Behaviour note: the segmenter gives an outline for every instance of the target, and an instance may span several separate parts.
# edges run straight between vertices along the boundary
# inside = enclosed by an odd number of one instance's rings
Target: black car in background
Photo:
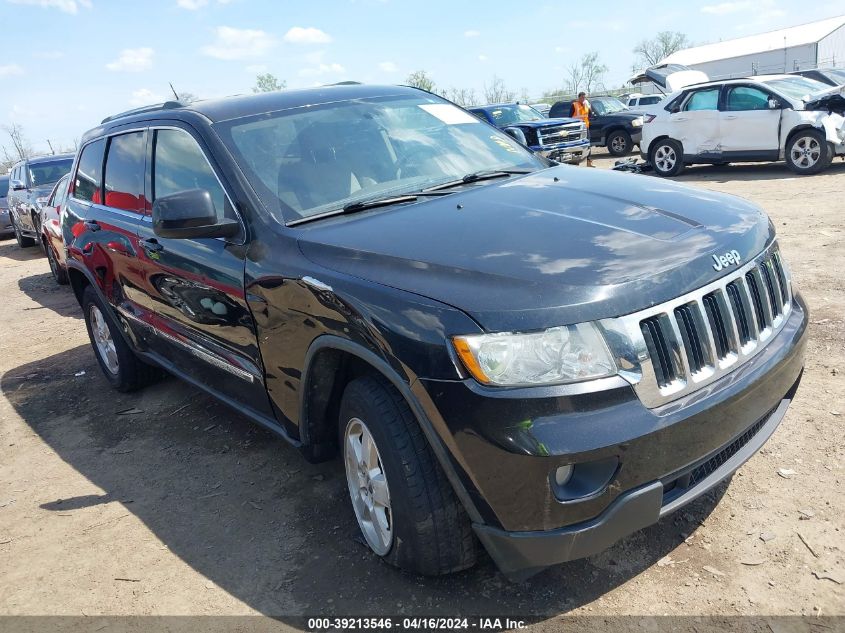
[[[10,219],[7,199],[9,184],[9,175],[0,176],[0,236],[7,236],[14,233]]]
[[[845,68],[819,68],[821,69],[801,70],[795,71],[788,73],[790,74],[803,76],[823,83],[832,86],[836,86],[845,85]]]
[[[32,246],[40,240],[39,210],[46,201],[56,183],[70,171],[74,158],[73,154],[36,157],[19,162],[12,167],[9,181],[7,202],[9,209],[10,221],[19,246],[24,247]]]
[[[605,146],[612,156],[624,156],[631,152],[634,146],[639,144],[642,133],[643,117],[641,113],[631,112],[617,97],[605,96],[590,96],[588,100],[591,107],[590,122],[589,128],[591,144],[595,146]],[[549,113],[550,118],[570,116],[572,101],[559,101],[554,104]]]
[[[153,107],[112,117],[84,135],[61,220],[69,281],[80,304],[97,361],[110,385],[122,392],[140,388],[165,368],[285,438],[313,461],[341,455],[353,512],[369,549],[390,563],[423,574],[449,573],[473,565],[479,543],[511,578],[524,578],[550,565],[596,553],[718,486],[755,453],[778,427],[801,379],[808,313],[778,248],[774,225],[760,208],[735,197],[618,172],[552,166],[504,133],[435,95],[408,87],[344,85]],[[324,513],[345,511],[314,493]]]

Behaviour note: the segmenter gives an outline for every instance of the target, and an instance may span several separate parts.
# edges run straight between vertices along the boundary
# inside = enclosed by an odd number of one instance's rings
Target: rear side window
[[[203,189],[210,192],[218,218],[227,217],[234,218],[235,214],[231,209],[224,191],[197,142],[187,133],[180,130],[165,129],[155,131],[153,170],[153,199],[192,189]]]
[[[67,192],[67,187],[69,175],[65,175],[55,186],[47,202],[47,206],[57,207],[63,203]]]
[[[718,108],[718,102],[720,89],[717,86],[716,88],[701,90],[693,93],[685,105],[684,110],[688,111],[715,110]]]
[[[140,131],[115,136],[110,139],[105,168],[105,205],[110,207],[139,213],[143,213],[145,209],[144,190],[146,147],[146,131]]]
[[[639,99],[639,105],[650,105],[657,104],[661,100],[661,96],[654,96],[650,97],[644,97]]]
[[[99,139],[83,147],[73,185],[74,195],[77,199],[102,204],[101,190],[102,186],[102,172],[105,143],[105,139]]]

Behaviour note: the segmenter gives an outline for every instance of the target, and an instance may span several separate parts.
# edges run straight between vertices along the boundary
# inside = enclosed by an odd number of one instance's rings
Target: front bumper
[[[0,234],[4,235],[13,233],[13,227],[11,223],[9,212],[6,208],[0,211]]]
[[[473,382],[421,381],[431,400],[427,415],[449,430],[448,442],[454,466],[480,518],[474,522],[477,534],[504,573],[516,578],[534,573],[544,567],[595,553],[622,537],[657,521],[660,517],[699,496],[730,475],[761,446],[779,424],[800,379],[806,342],[807,310],[799,294],[795,295],[792,311],[780,332],[753,358],[733,372],[702,389],[653,410],[643,406],[630,388],[608,380],[605,391],[579,392],[576,386],[504,390],[487,389]],[[618,467],[601,487],[582,497],[561,500],[554,487],[552,473],[560,466],[598,463],[617,459]],[[720,462],[693,477],[688,475],[718,455]]]
[[[561,163],[573,164],[577,164],[581,162],[590,155],[590,145],[589,140],[585,139],[581,141],[566,143],[561,143],[553,145],[531,147],[532,151],[542,156]]]

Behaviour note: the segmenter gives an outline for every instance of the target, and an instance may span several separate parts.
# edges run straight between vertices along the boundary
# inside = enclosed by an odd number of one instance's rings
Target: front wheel
[[[670,139],[663,139],[653,143],[650,152],[650,161],[656,174],[663,177],[672,177],[677,175],[682,171],[684,166],[683,159],[683,150],[681,145],[677,141]]]
[[[25,248],[33,246],[35,242],[33,238],[22,235],[21,231],[17,223],[11,215],[10,216],[15,236],[17,243],[20,248]]]
[[[624,130],[617,130],[609,134],[606,145],[609,153],[614,156],[624,156],[631,152],[632,146],[632,140],[630,134]]]
[[[83,291],[82,304],[87,331],[98,362],[105,377],[116,390],[124,392],[134,391],[153,381],[161,373],[158,369],[141,361],[129,347],[119,330],[119,326],[112,314],[110,309],[101,299],[93,287],[89,285]]]
[[[809,175],[818,173],[831,164],[833,157],[833,152],[823,133],[814,129],[797,131],[788,141],[786,149],[786,161],[789,168],[795,173],[801,175]]]
[[[53,249],[49,241],[45,240],[43,244],[43,248],[46,254],[52,275],[57,284],[61,285],[65,285],[69,282],[66,269],[60,265]]]
[[[369,548],[390,564],[418,574],[439,575],[457,571],[473,566],[476,556],[475,541],[469,520],[435,458],[419,425],[400,393],[382,377],[364,376],[351,381],[345,389],[340,405],[339,430],[349,494],[358,524]]]

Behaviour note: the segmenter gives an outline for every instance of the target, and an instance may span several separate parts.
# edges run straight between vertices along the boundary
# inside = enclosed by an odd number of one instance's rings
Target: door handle
[[[686,117],[677,117],[673,120],[678,121],[686,121],[689,119]]]
[[[726,115],[724,118],[728,120],[734,120],[738,118],[736,115]]]
[[[84,223],[85,228],[93,232],[101,230],[101,228],[98,222],[94,220],[86,220]]]
[[[154,238],[150,238],[145,240],[140,243],[146,252],[153,253],[157,253],[162,251],[164,247]]]

